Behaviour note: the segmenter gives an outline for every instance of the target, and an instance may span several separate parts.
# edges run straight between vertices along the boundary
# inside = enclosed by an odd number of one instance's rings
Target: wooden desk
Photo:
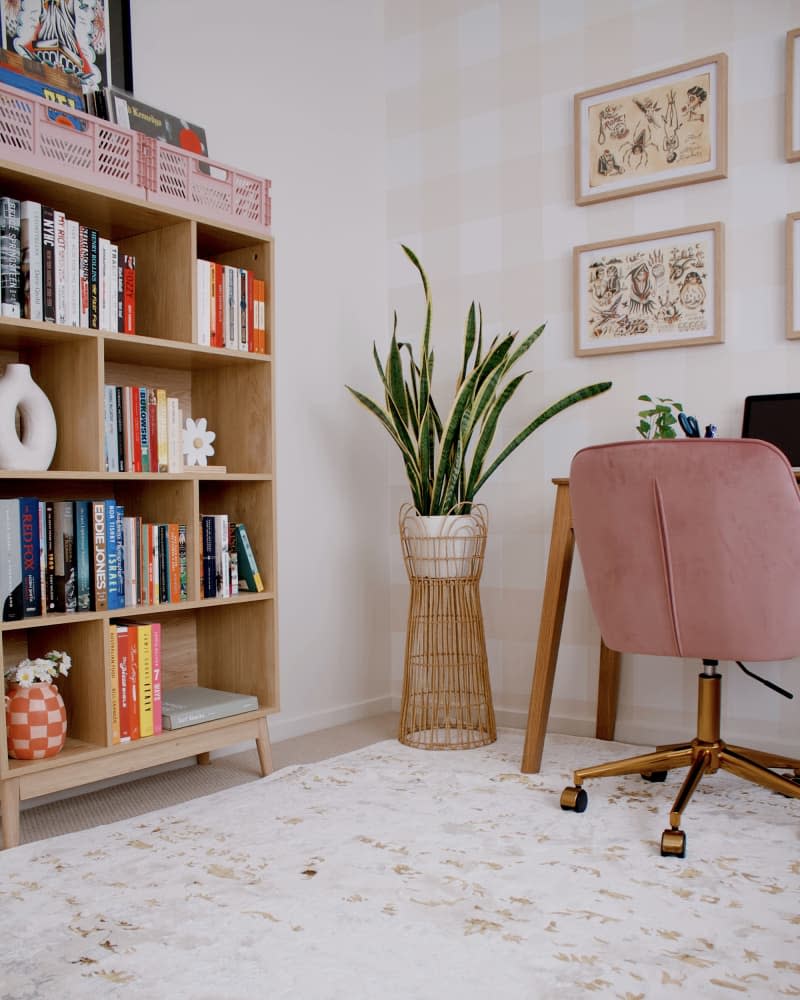
[[[556,496],[546,577],[521,770],[526,773],[539,772],[550,707],[574,547],[574,537],[568,478],[557,478],[552,480],[556,487]],[[607,648],[601,638],[596,725],[596,738],[609,740],[614,738],[619,684],[620,654]]]

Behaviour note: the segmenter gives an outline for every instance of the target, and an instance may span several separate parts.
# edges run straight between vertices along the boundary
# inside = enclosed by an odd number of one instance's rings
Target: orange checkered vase
[[[66,709],[62,698],[56,686],[50,683],[34,683],[28,686],[11,684],[5,699],[6,705],[6,722],[8,753],[10,757],[18,759],[41,759],[57,755],[65,744],[67,726]]]

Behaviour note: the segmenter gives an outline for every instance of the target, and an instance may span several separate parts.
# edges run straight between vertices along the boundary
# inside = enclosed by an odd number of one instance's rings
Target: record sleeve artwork
[[[714,121],[708,113],[708,102],[711,85],[710,73],[702,72],[678,82],[656,86],[590,105],[588,109],[590,189],[597,191],[623,177],[630,180],[658,175],[680,167],[696,167],[711,162]]]

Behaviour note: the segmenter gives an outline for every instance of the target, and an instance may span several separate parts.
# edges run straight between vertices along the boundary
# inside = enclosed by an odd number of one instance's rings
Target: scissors
[[[688,416],[683,412],[679,412],[678,419],[681,427],[687,437],[694,438],[699,438],[700,434],[699,425],[697,419],[693,416]]]

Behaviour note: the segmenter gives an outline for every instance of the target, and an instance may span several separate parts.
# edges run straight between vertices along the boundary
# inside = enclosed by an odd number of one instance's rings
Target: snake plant
[[[421,277],[427,308],[418,361],[411,344],[398,341],[396,311],[389,351],[383,364],[373,343],[373,356],[384,391],[385,407],[350,386],[345,387],[378,419],[401,451],[415,507],[421,515],[436,515],[469,510],[476,494],[507,457],[542,424],[571,405],[610,389],[611,382],[598,383],[576,390],[547,408],[519,432],[490,462],[488,456],[502,412],[528,372],[510,375],[514,366],[541,335],[544,324],[518,342],[518,331],[494,338],[484,351],[481,308],[473,302],[467,314],[462,360],[449,413],[442,419],[431,392],[435,357],[431,345],[431,297],[427,277],[416,255],[407,245],[401,247]]]

